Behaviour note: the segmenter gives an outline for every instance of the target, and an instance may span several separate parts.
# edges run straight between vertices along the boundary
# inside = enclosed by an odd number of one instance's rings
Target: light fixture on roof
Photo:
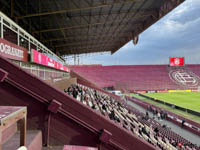
[[[135,36],[133,39],[133,44],[136,45],[137,45],[139,38],[139,36]]]
[[[24,39],[22,38],[19,40],[22,42],[24,42]]]
[[[72,16],[68,13],[66,15],[66,20],[69,21],[70,21]]]
[[[133,44],[136,45],[137,45],[139,38],[139,36],[134,33],[136,32],[132,32]]]

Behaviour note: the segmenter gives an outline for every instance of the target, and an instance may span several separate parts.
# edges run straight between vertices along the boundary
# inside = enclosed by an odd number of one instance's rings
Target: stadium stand
[[[72,67],[72,70],[77,73],[95,83],[101,87],[103,88],[108,87],[113,87],[116,89],[124,88],[128,88],[130,91],[149,90],[156,90],[177,89],[185,89],[190,87],[179,85],[181,84],[175,83],[172,79],[171,81],[169,73],[171,69],[166,65],[131,65],[129,66],[76,66]],[[184,72],[185,71],[187,70],[183,68]]]
[[[126,107],[122,101],[115,98],[106,93],[82,85],[78,85],[77,89],[82,88],[89,92],[82,93],[82,102],[79,94],[75,100],[72,96],[68,96],[62,92],[59,91],[25,71],[5,59],[0,57],[0,63],[4,65],[1,68],[1,76],[0,93],[5,98],[1,101],[1,105],[25,105],[28,109],[28,129],[40,129],[43,133],[43,142],[46,142],[51,145],[61,145],[72,144],[96,147],[100,139],[102,149],[130,149],[134,145],[135,148],[144,149],[176,149],[176,144],[181,143],[186,147],[189,146],[191,148],[199,150],[199,148],[183,138],[169,130],[163,129],[162,131],[162,126],[158,123],[150,118],[147,120],[144,119],[145,115],[135,109]],[[69,87],[68,91],[70,95],[73,93]],[[158,128],[159,132],[155,133],[155,127]],[[79,137],[75,138],[78,131]],[[49,128],[42,128],[41,126],[46,126]],[[13,99],[13,101],[9,101],[9,99]],[[46,117],[47,121],[43,121]],[[49,121],[48,116],[51,116]],[[75,92],[74,96],[78,94]],[[66,133],[62,131],[67,131]]]
[[[0,56],[0,82],[0,94],[2,98],[0,102],[0,105],[27,106],[28,113],[27,120],[27,124],[28,130],[42,130],[42,140],[43,144],[48,145],[55,146],[70,145],[89,146],[94,147],[99,146],[103,149],[107,150],[118,149],[130,149],[134,148],[135,149],[151,150],[158,149],[147,142],[141,139],[134,135],[129,131],[112,121],[107,117],[101,115],[97,112],[89,108],[75,99],[67,95],[63,92],[56,89],[28,72],[25,71],[19,67],[8,60]]]
[[[177,124],[177,125],[182,127],[181,123],[182,125],[182,120],[184,120],[186,122],[184,127],[182,128],[184,128],[197,135],[200,136],[200,124],[194,121],[188,119],[182,116],[176,114],[172,112],[165,110],[165,113],[166,111],[168,115],[167,116],[167,120],[169,120],[174,123]],[[134,97],[134,98],[127,97],[129,101],[131,101],[142,107],[146,109],[150,106],[153,108],[159,110],[157,111],[162,111],[162,109],[152,104],[147,103],[149,102],[142,101],[139,99]]]
[[[186,65],[186,69],[187,68],[197,75],[198,76],[200,76],[200,65],[196,64],[192,64],[194,65]]]
[[[63,59],[57,56],[71,55],[94,52],[102,52],[107,51],[114,53],[130,40],[136,45],[138,41],[138,35],[185,0],[179,0],[159,1],[153,0],[137,1],[133,0],[129,1],[115,1],[105,2],[91,1],[92,7],[89,2],[83,3],[79,6],[71,7],[75,1],[68,1],[69,10],[68,8],[64,14],[61,8],[66,2],[40,1],[39,4],[35,2],[9,1],[4,0],[0,2],[4,7],[1,8],[13,19],[20,24],[24,26],[29,33],[24,30],[0,11],[0,37],[1,45],[0,68],[0,94],[1,98],[0,105],[10,105],[14,110],[15,106],[25,106],[28,108],[27,129],[26,133],[26,119],[24,118],[25,112],[13,119],[6,119],[7,123],[3,122],[2,115],[8,114],[8,110],[0,111],[0,131],[4,129],[2,134],[0,133],[0,149],[9,150],[15,149],[22,150],[66,150],[70,148],[77,150],[89,149],[114,150],[126,150],[138,149],[147,150],[166,149],[173,150],[177,149],[200,150],[197,146],[173,132],[167,127],[163,128],[159,123],[132,107],[126,106],[125,101],[119,97],[103,90],[98,86],[134,90],[149,90],[184,89],[186,87],[176,83],[169,78],[169,69],[166,65],[154,66],[150,65],[146,66],[110,66],[106,67],[99,65],[93,65],[93,70],[89,71],[92,66],[87,66],[81,67],[80,72],[76,70],[79,66],[73,66],[75,72],[71,71],[71,76],[76,78],[68,80],[69,71]],[[122,19],[114,19],[111,23],[97,22],[89,21],[89,24],[79,24],[76,20],[82,19],[82,15],[91,16],[93,15],[101,17],[109,12],[108,17],[113,15],[111,9],[116,8],[114,15],[120,16],[122,12],[126,16],[132,12],[135,15],[131,17],[132,21],[128,19],[130,17],[119,17]],[[55,47],[50,51],[43,43],[51,47],[53,41],[52,37],[60,36],[60,31],[67,30],[66,37],[75,38],[81,38],[81,45],[68,41],[69,39],[56,38],[59,42],[53,42]],[[53,10],[54,6],[60,6],[60,10],[52,12],[36,13],[37,6],[41,7],[37,10]],[[87,49],[93,45],[93,39],[105,39],[102,43],[91,49]],[[110,27],[110,35],[102,32],[101,25]],[[59,29],[45,29],[51,27],[51,21],[58,22]],[[17,132],[17,124],[14,122],[22,118],[21,132]],[[107,39],[101,36],[105,34],[111,39],[109,47],[105,47],[105,43]],[[97,31],[92,37],[99,37],[97,38],[89,38],[94,33],[90,29],[94,24]],[[119,42],[111,38],[115,33],[115,39],[121,39],[120,36],[128,36]],[[65,21],[58,19],[64,17],[72,26],[66,26]],[[76,11],[81,13],[76,13],[71,16],[67,12]],[[22,18],[36,17],[40,15],[39,19],[24,19]],[[179,74],[183,74],[189,70],[179,70]],[[82,32],[90,30],[87,35],[82,36]],[[86,12],[95,8],[100,10],[101,12],[96,11]],[[80,33],[73,31],[77,28],[81,28]],[[119,28],[117,29],[112,27],[119,24]],[[54,84],[53,80],[61,80]],[[43,32],[56,31],[48,34]],[[64,39],[67,45],[61,43]],[[58,20],[48,18],[52,16]],[[193,71],[199,75],[198,70]],[[41,18],[48,15],[47,19]],[[64,45],[63,49],[57,48]],[[53,15],[58,15],[63,17],[56,17]],[[24,20],[35,20],[29,22]],[[87,44],[85,49],[83,45]],[[16,112],[12,117],[18,114]],[[36,40],[40,39],[41,43]],[[37,14],[29,14],[33,12]],[[1,57],[3,56],[10,60]],[[24,54],[23,56],[17,55]]]
[[[190,148],[199,149],[199,148],[180,136],[170,130],[169,128],[161,126],[159,123],[154,120],[150,118],[146,118],[145,114],[144,114],[133,108],[132,109],[128,108],[119,102],[108,95],[104,93],[98,91],[81,85],[74,85],[70,87],[64,92],[66,92],[70,95],[75,98],[79,101],[86,105],[102,114],[102,115],[107,117],[119,124],[124,128],[131,131],[132,133],[137,135],[137,136],[146,140],[150,143],[159,147],[162,149],[179,149],[179,143],[181,143],[182,144],[181,149],[189,149],[190,146]],[[154,130],[158,130],[157,132]]]

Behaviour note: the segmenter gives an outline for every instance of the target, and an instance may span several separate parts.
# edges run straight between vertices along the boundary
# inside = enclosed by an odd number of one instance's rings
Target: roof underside
[[[157,21],[167,13],[184,1],[185,0],[22,0],[0,0],[0,10],[17,22],[19,25],[35,37],[50,49],[55,52],[59,52],[61,56],[66,55],[101,52],[108,52],[114,53],[124,45],[142,32],[151,25]]]

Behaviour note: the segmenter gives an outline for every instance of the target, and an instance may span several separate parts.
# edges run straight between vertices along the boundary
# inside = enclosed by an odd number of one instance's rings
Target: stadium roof
[[[18,24],[44,44],[51,50],[60,52],[61,55],[67,55],[110,51],[111,53],[115,52],[128,42],[133,39],[136,45],[138,39],[138,35],[185,0],[27,0],[23,1],[19,0],[16,1],[12,0],[0,0],[0,10],[17,22]]]

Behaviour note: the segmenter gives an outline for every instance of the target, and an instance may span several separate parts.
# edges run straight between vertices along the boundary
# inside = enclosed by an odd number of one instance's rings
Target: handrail
[[[0,17],[1,17],[5,20],[12,24],[13,26],[14,24],[14,28],[15,26],[18,30],[19,32],[19,30],[25,33],[25,35],[26,35],[30,38],[28,39],[30,43],[30,39],[34,40],[35,41],[36,41],[38,47],[38,45],[43,46],[41,47],[45,49],[44,50],[50,53],[58,59],[63,62],[64,61],[55,54],[55,53],[50,50],[40,42],[27,32],[13,21],[3,13],[0,11]],[[3,20],[1,20],[0,19],[0,23],[2,21],[3,24]]]

